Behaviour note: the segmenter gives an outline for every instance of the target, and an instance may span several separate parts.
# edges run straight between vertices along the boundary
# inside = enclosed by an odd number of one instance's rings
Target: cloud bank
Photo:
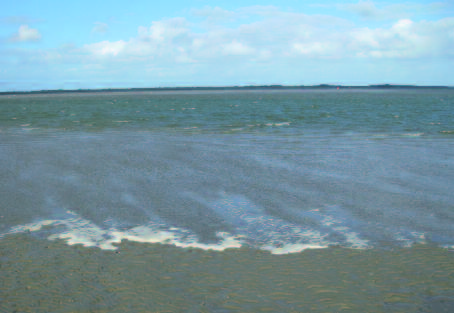
[[[222,21],[226,17],[231,18],[240,17],[245,14],[245,10],[237,12],[222,11],[218,8],[213,8],[211,15],[208,8],[204,8],[202,12],[197,12],[197,16],[208,16],[201,22],[191,22],[185,18],[173,18],[152,22],[150,26],[139,26],[136,36],[127,40],[99,42],[85,45],[82,49],[95,57],[116,57],[122,60],[126,58],[157,61],[201,63],[214,61],[225,57],[240,58],[245,62],[257,62],[273,58],[278,59],[311,58],[334,59],[358,57],[363,58],[401,58],[452,57],[454,49],[454,18],[446,18],[435,21],[413,21],[409,19],[399,19],[385,27],[370,28],[366,27],[358,27],[346,20],[331,16],[284,12],[269,7],[267,11],[254,11],[256,21],[232,26],[225,26]],[[212,26],[215,17],[219,17],[220,22]],[[203,26],[209,18],[210,27]]]

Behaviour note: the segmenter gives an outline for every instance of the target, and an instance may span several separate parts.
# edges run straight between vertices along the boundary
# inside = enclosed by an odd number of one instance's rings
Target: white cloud
[[[360,0],[358,3],[352,4],[347,4],[339,5],[339,7],[357,14],[361,17],[367,19],[375,19],[383,17],[387,13],[385,10],[381,10],[376,7],[372,1],[364,1]]]
[[[200,9],[192,9],[191,12],[194,16],[205,18],[207,18],[211,20],[226,20],[235,18],[236,14],[234,11],[230,11],[223,9],[219,7],[215,7],[205,6],[204,8]]]
[[[222,47],[223,54],[228,55],[248,55],[253,54],[255,50],[247,45],[244,44],[235,40],[232,40],[234,41],[224,44]]]
[[[321,57],[319,56],[324,56],[328,55],[335,56],[336,51],[337,51],[335,46],[332,43],[328,42],[320,42],[314,41],[316,42],[304,43],[294,43],[293,45],[293,49],[298,53],[304,55],[313,57],[316,56]]]
[[[101,57],[105,56],[109,57],[112,56],[116,56],[122,52],[125,48],[127,43],[122,40],[114,42],[104,41],[92,44],[86,45],[84,46],[84,50],[85,50],[91,53],[96,56]]]
[[[178,54],[176,55],[175,60],[178,63],[196,63],[196,61],[190,57],[185,48],[180,47],[176,50],[178,50]]]
[[[390,28],[375,28],[377,29],[363,28],[351,30],[352,39],[350,43],[350,48],[357,56],[377,58],[411,58],[434,57],[449,57],[454,56],[454,41],[450,40],[448,31],[454,29],[454,19],[450,18],[434,22],[423,21],[419,22],[415,22],[408,19],[402,19],[393,24]]]
[[[113,42],[106,41],[85,45],[84,50],[96,57],[112,60],[149,62],[146,64],[172,64],[172,62],[189,63],[202,63],[223,62],[222,58],[226,56],[235,56],[234,62],[251,62],[268,60],[303,59],[319,58],[337,59],[357,57],[366,58],[395,58],[452,57],[454,49],[454,17],[435,21],[413,21],[409,19],[401,19],[386,27],[371,28],[367,27],[357,27],[352,23],[334,16],[309,15],[298,13],[277,11],[273,8],[264,8],[260,11],[261,17],[258,21],[241,24],[235,27],[222,26],[205,28],[199,24],[194,24],[183,18],[176,18],[153,21],[149,27],[139,26],[136,36],[126,41],[122,40]],[[273,9],[275,14],[264,14]]]
[[[155,43],[162,43],[171,41],[175,38],[179,36],[183,36],[189,32],[189,24],[186,19],[182,18],[173,18],[160,21],[153,21],[151,26],[148,28],[141,26],[138,28],[138,32],[141,39],[151,41]]]
[[[353,13],[365,20],[388,20],[408,18],[418,14],[434,14],[446,12],[452,5],[452,1],[423,3],[413,3],[409,2],[399,3],[395,3],[387,5],[380,5],[378,8],[372,0],[359,0],[357,3],[341,4],[336,5],[337,8],[343,10]]]
[[[206,6],[201,9],[193,9],[190,11],[194,16],[204,18],[210,22],[214,22],[235,21],[243,20],[247,18],[262,16],[270,16],[280,12],[276,6],[269,6],[255,5],[253,6],[244,7],[236,10],[226,10],[219,7],[214,7]]]
[[[108,25],[106,23],[96,22],[95,21],[95,25],[92,30],[93,33],[102,34],[106,33],[108,30]]]
[[[19,28],[18,32],[12,36],[11,40],[14,41],[23,42],[38,41],[41,39],[41,35],[37,29],[29,28],[29,26],[27,25],[21,25]]]

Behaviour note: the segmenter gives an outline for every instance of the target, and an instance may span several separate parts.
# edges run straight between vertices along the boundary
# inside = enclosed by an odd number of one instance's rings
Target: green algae
[[[426,245],[388,250],[355,250],[336,247],[285,255],[273,255],[267,252],[243,248],[219,252],[177,248],[169,245],[154,245],[123,241],[115,251],[66,245],[63,241],[47,241],[25,235],[8,236],[0,241],[0,312],[448,312],[454,309],[454,253],[448,250]]]

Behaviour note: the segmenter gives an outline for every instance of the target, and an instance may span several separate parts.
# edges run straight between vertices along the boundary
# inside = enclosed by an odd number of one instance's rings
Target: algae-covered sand
[[[69,246],[61,241],[46,241],[23,234],[6,237],[0,241],[0,312],[351,312],[454,312],[454,253],[448,250],[427,245],[385,250],[355,250],[336,247],[318,250],[307,250],[300,253],[284,255],[273,255],[267,252],[243,248],[219,252],[177,248],[173,246],[123,242],[115,252],[79,246]]]

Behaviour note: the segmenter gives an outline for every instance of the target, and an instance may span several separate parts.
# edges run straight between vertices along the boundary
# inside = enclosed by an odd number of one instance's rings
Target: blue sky
[[[281,0],[277,1],[210,1],[206,0],[186,1],[153,1],[131,0],[127,2],[84,0],[72,2],[42,0],[38,1],[4,1],[0,15],[0,91],[15,90],[99,88],[178,86],[204,86],[266,84],[307,85],[324,83],[350,85],[364,85],[382,83],[454,86],[454,4],[452,0],[434,2],[428,1],[354,1],[350,2]]]

